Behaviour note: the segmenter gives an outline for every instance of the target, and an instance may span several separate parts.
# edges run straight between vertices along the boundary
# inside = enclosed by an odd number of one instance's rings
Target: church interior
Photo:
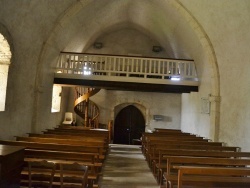
[[[178,149],[191,149],[186,146],[182,148],[184,137],[190,142],[202,138],[203,143],[194,147],[198,150],[220,150],[238,154],[233,157],[247,158],[233,162],[246,167],[250,161],[250,125],[250,99],[248,95],[249,88],[250,56],[249,50],[250,36],[250,2],[246,0],[222,0],[218,1],[200,0],[44,0],[0,0],[0,158],[0,171],[5,168],[4,161],[15,161],[15,157],[7,160],[6,155],[16,151],[18,160],[23,157],[26,170],[21,179],[27,177],[23,186],[28,187],[29,166],[34,156],[49,156],[45,147],[55,152],[61,147],[60,152],[55,156],[56,160],[64,160],[61,156],[68,156],[68,160],[73,161],[79,157],[94,160],[98,159],[98,164],[104,162],[108,170],[112,162],[123,170],[121,159],[122,155],[129,157],[141,153],[140,159],[148,165],[141,172],[144,183],[131,184],[130,187],[176,187],[185,187],[169,177],[150,153],[154,150],[161,150],[159,145],[173,145],[172,139],[180,136]],[[115,184],[111,186],[113,179],[105,178],[100,167],[86,165],[85,171],[95,171],[100,177],[97,182],[97,177],[86,177],[82,187],[125,187],[129,177],[121,185]],[[235,187],[250,187],[250,170],[241,168],[232,170],[243,178],[232,178],[230,184]],[[59,132],[56,139],[61,146],[56,146],[48,141],[52,137],[38,138],[38,135],[55,134],[54,130]],[[94,153],[92,142],[100,144],[95,146],[101,156],[91,156],[86,152]],[[17,185],[10,185],[0,179],[0,187],[13,187]],[[58,169],[68,168],[58,163],[57,167],[53,165],[55,175]],[[209,154],[211,164],[220,163],[213,158],[216,154]],[[137,157],[133,165],[145,166]],[[58,180],[58,187],[63,178],[58,173],[54,179]],[[179,166],[174,169],[187,174],[186,169]],[[153,184],[148,176],[145,171],[153,177]],[[192,154],[199,159],[204,155]],[[118,170],[108,175],[114,177]],[[5,147],[10,145],[14,147],[10,149]],[[211,147],[205,143],[213,143]],[[84,145],[78,144],[79,139]],[[119,147],[123,145],[124,152]],[[128,150],[131,154],[124,154]],[[149,182],[145,184],[145,177]],[[167,160],[180,160],[169,158]],[[103,183],[98,186],[98,181]],[[36,145],[39,139],[41,143]],[[223,160],[225,164],[230,162]]]

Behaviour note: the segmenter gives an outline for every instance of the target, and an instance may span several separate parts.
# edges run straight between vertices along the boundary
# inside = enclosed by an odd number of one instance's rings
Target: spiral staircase
[[[74,109],[75,113],[83,119],[83,126],[86,127],[95,128],[99,128],[99,114],[100,114],[98,106],[92,101],[89,98],[94,95],[100,91],[100,89],[93,88],[79,87],[75,87],[75,100]]]

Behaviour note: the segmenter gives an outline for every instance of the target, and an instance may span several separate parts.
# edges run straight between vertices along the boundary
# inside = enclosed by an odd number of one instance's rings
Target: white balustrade
[[[123,78],[125,82],[127,78],[136,78],[139,83],[139,79],[154,79],[182,81],[184,80],[196,82],[198,83],[198,80],[194,61],[190,60],[185,60],[156,58],[136,57],[123,56],[91,54],[71,53],[62,52],[60,55],[60,58],[57,64],[55,72],[57,76],[57,74],[61,74],[82,75],[83,77],[92,76],[92,77],[105,76],[111,78],[118,77]]]

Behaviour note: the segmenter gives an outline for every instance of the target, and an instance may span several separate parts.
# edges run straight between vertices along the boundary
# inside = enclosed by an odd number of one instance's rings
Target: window
[[[52,114],[54,112],[60,112],[61,102],[61,98],[62,86],[54,85],[53,85],[52,100],[52,105],[51,110]]]
[[[11,55],[10,47],[7,40],[5,38],[1,33],[0,36],[0,99],[1,97],[0,104],[0,111],[5,111],[6,94],[7,86],[8,72],[10,63]]]

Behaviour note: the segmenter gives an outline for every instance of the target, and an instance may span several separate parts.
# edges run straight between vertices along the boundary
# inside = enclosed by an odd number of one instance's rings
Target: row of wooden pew
[[[16,141],[0,140],[0,144],[5,145],[21,146],[25,147],[25,162],[24,167],[21,174],[21,186],[23,187],[28,186],[29,182],[29,173],[28,164],[32,162],[39,161],[48,161],[57,164],[57,168],[55,170],[53,181],[53,187],[60,187],[60,177],[59,166],[62,164],[72,164],[76,163],[82,165],[88,166],[88,173],[87,177],[88,181],[88,187],[98,187],[98,179],[101,174],[102,166],[108,151],[109,138],[109,134],[107,130],[94,130],[83,128],[68,126],[60,126],[53,129],[49,129],[40,134],[28,133],[28,136],[22,137],[16,135]]]
[[[151,170],[160,186],[170,188],[176,187],[181,188],[186,186],[197,187],[195,186],[206,187],[250,187],[250,168],[248,168],[250,164],[250,152],[241,152],[239,147],[225,146],[225,144],[220,142],[213,142],[210,140],[194,135],[188,133],[184,133],[179,130],[163,129],[159,129],[152,133],[143,133],[142,140],[142,151]]]

